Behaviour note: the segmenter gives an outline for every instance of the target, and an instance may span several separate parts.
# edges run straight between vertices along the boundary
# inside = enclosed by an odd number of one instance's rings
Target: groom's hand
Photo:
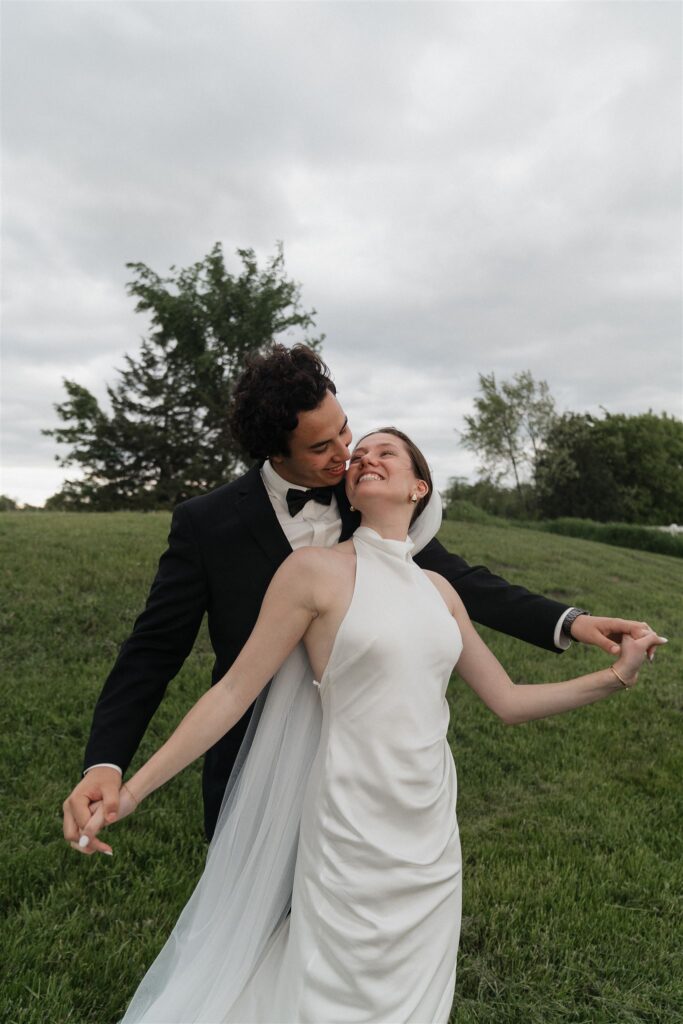
[[[112,822],[107,821],[104,807],[101,800],[91,805],[91,817],[83,830],[76,845],[80,852],[95,852],[99,841],[96,837],[99,831]],[[121,820],[131,814],[139,805],[139,801],[124,782],[120,790],[120,797],[119,810],[116,820]],[[112,853],[111,847],[106,847],[104,843],[99,845],[104,848],[103,852]]]
[[[570,629],[572,637],[576,640],[583,643],[597,646],[613,656],[618,656],[621,652],[620,642],[623,636],[629,636],[636,641],[651,631],[647,623],[619,618],[603,617],[582,614],[575,619],[571,625]],[[654,646],[648,650],[648,657],[654,656]]]
[[[97,852],[111,853],[111,847],[95,838],[85,849],[77,845],[82,831],[91,819],[93,805],[101,802],[104,818],[107,824],[117,819],[119,810],[120,790],[123,776],[115,769],[101,766],[92,769],[83,777],[63,804],[63,832],[65,840],[74,848],[87,855]]]

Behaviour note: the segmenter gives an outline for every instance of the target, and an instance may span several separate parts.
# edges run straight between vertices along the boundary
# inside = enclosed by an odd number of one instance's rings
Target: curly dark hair
[[[327,391],[337,394],[327,366],[313,350],[304,344],[298,344],[290,348],[275,343],[265,354],[256,353],[248,357],[245,370],[237,382],[229,418],[232,434],[242,448],[252,459],[262,461],[273,455],[290,455],[289,436],[298,424],[298,412],[315,409],[325,397]]]

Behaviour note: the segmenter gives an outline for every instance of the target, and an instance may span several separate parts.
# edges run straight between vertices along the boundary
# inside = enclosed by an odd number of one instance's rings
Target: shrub
[[[450,521],[454,521],[494,525],[505,525],[505,521],[496,516],[491,514],[472,502],[464,499],[457,499],[449,502],[444,511],[444,518]]]
[[[683,557],[683,536],[670,534],[656,528],[623,523],[599,523],[588,519],[568,518],[559,518],[548,521],[529,523],[530,528],[596,541],[616,546],[653,552],[679,557]]]

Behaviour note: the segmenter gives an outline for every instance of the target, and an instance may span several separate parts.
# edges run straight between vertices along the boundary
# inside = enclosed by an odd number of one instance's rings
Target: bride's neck
[[[384,539],[389,540],[405,541],[407,539],[412,512],[410,509],[408,514],[398,513],[394,516],[378,515],[373,516],[372,512],[362,513],[360,525],[372,529]]]

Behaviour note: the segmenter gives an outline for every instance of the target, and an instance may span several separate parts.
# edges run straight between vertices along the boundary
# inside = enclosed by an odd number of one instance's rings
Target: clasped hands
[[[598,647],[614,657],[618,657],[621,653],[621,638],[627,636],[635,640],[641,639],[652,631],[647,623],[610,617],[605,617],[582,614],[573,621],[570,630],[573,639],[582,643]],[[647,656],[649,661],[653,661],[656,643],[648,648]]]
[[[105,766],[92,768],[74,789],[63,805],[64,820],[63,827],[64,838],[72,848],[88,856],[98,852],[111,856],[112,848],[97,837],[97,833],[105,826],[125,818],[135,810],[139,802],[126,783],[122,783],[122,776],[116,769]]]

